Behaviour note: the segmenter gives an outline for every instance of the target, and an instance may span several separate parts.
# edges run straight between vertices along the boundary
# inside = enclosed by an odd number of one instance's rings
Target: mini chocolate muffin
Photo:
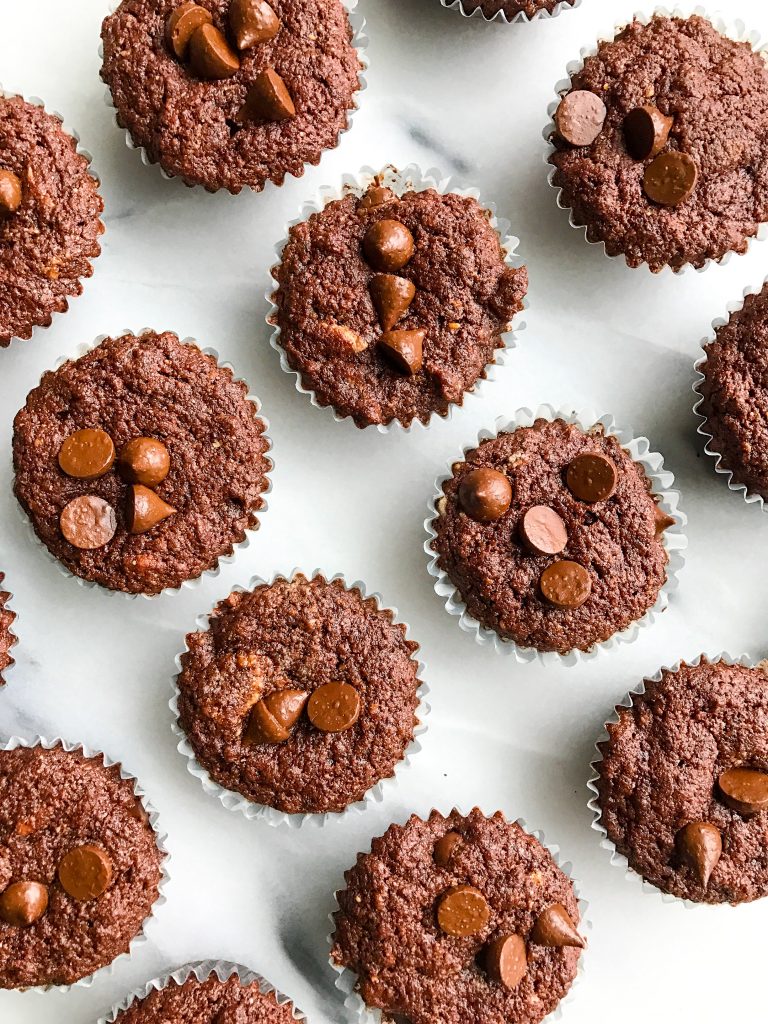
[[[579,907],[572,883],[537,839],[498,812],[489,818],[474,808],[466,817],[454,810],[446,818],[434,810],[426,822],[414,815],[404,826],[392,825],[345,875],[346,889],[336,894],[340,909],[336,914],[331,961],[357,974],[356,989],[368,1007],[382,1009],[382,1024],[467,1024],[470,1020],[491,1024],[537,1024],[557,1007],[573,983],[584,941],[578,933]]]
[[[260,192],[269,179],[280,186],[286,174],[302,176],[305,164],[317,164],[323,152],[336,146],[354,108],[362,67],[354,45],[347,10],[339,0],[229,0],[123,0],[115,12],[103,20],[102,33],[104,59],[100,75],[111,91],[119,125],[128,130],[134,143],[169,174],[181,177],[187,185],[201,185],[211,192],[223,188],[237,194],[244,186]]]
[[[133,780],[122,778],[119,765],[106,766],[101,756],[85,756],[82,751],[34,746],[0,751],[0,988],[8,989],[73,984],[105,966],[127,950],[131,941],[140,933],[158,897],[163,855],[145,809],[135,792]]]
[[[188,738],[198,761],[218,784],[255,802],[289,814],[339,812],[362,798],[378,782],[393,775],[413,739],[420,682],[417,677],[416,644],[406,639],[406,627],[393,621],[393,613],[364,598],[358,589],[347,590],[342,581],[299,575],[233,593],[215,608],[207,631],[189,634],[177,681],[179,725]]]
[[[100,255],[99,237],[104,230],[100,218],[104,204],[97,190],[99,182],[89,173],[89,161],[77,151],[77,141],[64,130],[60,118],[18,96],[0,95],[0,280],[0,347],[8,346],[13,337],[30,339],[34,327],[50,325],[54,313],[68,310],[68,297],[82,293],[82,279],[92,276],[91,260]]]
[[[538,15],[545,13],[551,15],[556,7],[561,4],[568,6],[575,4],[575,0],[461,0],[462,7],[466,14],[473,14],[478,8],[486,18],[491,19],[501,12],[509,21],[521,15],[526,19],[532,19]]]
[[[466,453],[464,461],[455,463],[436,505],[438,515],[431,525],[436,535],[431,546],[438,556],[437,563],[458,590],[470,615],[504,639],[523,647],[564,655],[574,650],[586,651],[636,622],[654,605],[667,578],[663,531],[677,521],[660,509],[643,468],[599,423],[587,431],[562,419],[538,419],[530,426],[499,434]]]
[[[340,417],[351,416],[359,427],[398,421],[406,427],[417,419],[426,424],[434,412],[443,415],[482,379],[514,315],[521,310],[527,287],[527,271],[508,266],[490,215],[474,199],[433,190],[396,192],[376,181],[362,197],[350,193],[292,228],[279,266],[272,271],[278,286],[274,295],[279,341],[290,367],[299,374],[304,388],[314,393],[320,405],[333,407]]]
[[[637,873],[664,892],[697,902],[738,904],[768,895],[768,680],[764,666],[731,665],[702,657],[700,664],[682,664],[676,671],[662,670],[659,679],[646,681],[644,692],[631,694],[631,707],[617,707],[618,723],[606,725],[610,739],[597,745],[603,759],[595,764],[600,822],[612,842]]]
[[[11,598],[11,594],[2,589],[5,575],[0,571],[0,687],[4,684],[3,672],[15,663],[10,653],[11,649],[16,642],[16,638],[11,630],[12,625],[16,617],[8,605]]]
[[[756,494],[768,500],[768,283],[759,294],[746,295],[743,308],[731,313],[728,323],[717,329],[715,340],[705,346],[706,358],[698,367],[704,378],[696,387],[703,398],[696,410],[705,420],[702,429],[712,436],[707,449],[720,455],[720,466],[730,472],[735,483],[744,486],[748,494]]]
[[[258,527],[256,513],[262,506],[270,464],[264,423],[247,397],[247,387],[211,356],[168,332],[108,338],[83,356],[45,374],[15,419],[13,444],[16,495],[43,544],[76,576],[127,593],[156,594],[166,588],[176,588],[211,568],[245,538],[246,530]]]
[[[582,69],[574,74],[555,114],[553,184],[562,189],[561,204],[571,208],[574,222],[587,228],[588,241],[603,242],[608,256],[623,254],[630,268],[646,263],[656,273],[667,265],[677,270],[688,264],[699,267],[732,251],[742,252],[768,216],[768,69],[762,55],[745,42],[736,42],[719,33],[709,21],[697,15],[687,19],[657,15],[646,24],[634,20],[614,40],[600,43],[596,54],[586,58]]]

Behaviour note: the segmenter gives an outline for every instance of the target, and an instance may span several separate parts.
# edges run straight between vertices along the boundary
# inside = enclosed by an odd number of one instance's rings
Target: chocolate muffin
[[[264,423],[247,397],[247,387],[211,356],[168,332],[109,338],[83,356],[45,374],[15,419],[13,444],[16,495],[43,544],[76,576],[127,593],[157,594],[165,588],[176,588],[211,568],[245,538],[246,530],[258,527],[256,513],[262,506],[270,464]]]
[[[11,629],[12,624],[16,618],[15,614],[8,605],[11,598],[11,594],[2,589],[5,575],[0,571],[0,687],[4,684],[3,672],[15,663],[10,653],[11,649],[17,641]]]
[[[704,420],[701,430],[712,436],[706,450],[719,456],[718,465],[730,472],[733,482],[746,488],[747,493],[768,499],[768,283],[759,294],[747,294],[742,308],[732,313],[727,323],[717,329],[715,339],[704,346],[706,357],[697,367],[704,376],[697,386],[701,399],[696,410]]]
[[[223,188],[237,194],[245,185],[259,192],[269,179],[280,186],[286,174],[302,176],[305,164],[317,164],[323,152],[336,146],[354,108],[362,70],[346,9],[340,0],[201,0],[197,3],[176,0],[124,0],[102,25],[103,54],[102,79],[109,86],[120,126],[128,130],[135,145],[144,149],[150,161],[159,163],[166,173],[181,177],[187,185],[202,185],[211,192]]]
[[[0,281],[0,347],[6,347],[14,337],[29,339],[35,327],[50,325],[54,313],[67,311],[69,297],[82,293],[82,279],[92,276],[91,260],[100,255],[99,235],[104,231],[100,218],[103,208],[97,181],[89,172],[89,161],[77,151],[77,141],[64,130],[60,118],[18,96],[4,96],[0,91]]]
[[[768,69],[762,55],[745,42],[736,42],[720,34],[708,20],[699,16],[686,18],[655,16],[646,25],[634,20],[613,41],[601,42],[595,55],[587,57],[581,70],[574,74],[555,114],[552,183],[562,189],[561,204],[570,207],[575,224],[586,226],[588,241],[603,242],[608,256],[623,254],[631,268],[646,262],[654,273],[668,265],[677,270],[688,264],[699,267],[732,251],[742,252],[768,216]]]
[[[292,228],[279,266],[272,271],[278,286],[274,295],[279,341],[289,367],[298,373],[304,388],[314,393],[320,405],[333,407],[340,417],[351,416],[358,427],[398,421],[406,427],[417,419],[426,424],[434,412],[443,415],[482,379],[514,315],[521,310],[527,287],[527,271],[509,266],[489,214],[474,199],[435,191],[405,191],[401,196],[376,180],[364,195],[348,194]]]
[[[643,467],[598,423],[587,432],[565,420],[537,418],[533,424],[485,440],[452,467],[452,476],[444,481],[431,527],[435,534],[431,547],[437,554],[437,565],[455,585],[470,615],[502,638],[523,647],[565,655],[574,650],[586,651],[630,626],[653,607],[667,578],[667,553],[662,533],[677,521],[659,506]]]
[[[606,725],[610,739],[597,745],[603,759],[594,765],[599,777],[595,783],[601,826],[632,869],[664,892],[697,902],[738,904],[768,895],[768,680],[764,666],[731,665],[702,657],[700,664],[682,664],[676,671],[662,670],[659,679],[646,681],[644,692],[631,694],[631,707],[617,707],[618,723]]]
[[[382,1009],[382,1024],[467,1024],[470,1020],[491,1024],[536,1024],[556,1008],[575,980],[583,940],[578,932],[579,909],[572,883],[541,844],[517,824],[507,822],[500,811],[488,818],[475,808],[465,817],[455,810],[445,817],[434,811],[426,822],[413,815],[404,826],[392,825],[345,875],[346,889],[336,894],[340,909],[336,914],[331,961],[357,974],[357,990],[369,1008]]]
[[[208,630],[189,634],[178,678],[178,720],[200,764],[220,786],[239,793],[251,801],[289,814],[340,812],[363,797],[378,782],[393,775],[413,739],[420,682],[417,677],[416,644],[406,639],[406,626],[393,622],[393,614],[356,589],[347,590],[342,581],[298,575],[289,580],[281,578],[250,591],[236,591],[215,607]]]
[[[558,5],[569,6],[574,4],[576,0],[460,0],[460,4],[464,12],[469,16],[479,9],[485,18],[492,19],[501,12],[509,22],[522,15],[524,19],[530,20],[539,15],[546,14],[551,15]]]
[[[35,746],[0,750],[0,988],[9,989],[72,984],[114,961],[141,931],[157,899],[163,855],[145,809],[134,788],[134,780],[122,778],[119,765],[106,766],[101,756],[86,757],[81,750]]]

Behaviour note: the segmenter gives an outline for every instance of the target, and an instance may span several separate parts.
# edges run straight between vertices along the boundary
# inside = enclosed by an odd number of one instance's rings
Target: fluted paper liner
[[[4,610],[13,616],[9,627],[10,639],[10,646],[7,652],[10,659],[9,663],[0,673],[0,689],[11,681],[18,669],[18,666],[12,655],[13,648],[18,644],[18,637],[15,632],[18,621],[18,614],[13,607],[13,593],[7,589],[7,573],[0,583],[0,595],[6,595],[5,602],[0,608],[0,612]]]
[[[566,0],[556,3],[551,12],[544,9],[537,11],[531,18],[522,11],[510,18],[502,10],[493,15],[488,16],[478,7],[473,10],[468,10],[465,6],[463,0],[440,0],[441,6],[447,9],[456,11],[466,18],[478,17],[487,22],[497,22],[509,24],[553,18],[558,16],[563,12],[580,6],[582,0],[575,0],[571,4]]]

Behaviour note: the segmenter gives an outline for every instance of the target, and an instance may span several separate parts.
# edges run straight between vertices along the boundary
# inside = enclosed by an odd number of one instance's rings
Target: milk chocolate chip
[[[213,24],[203,24],[194,31],[189,41],[189,58],[192,69],[200,78],[216,80],[229,78],[239,70],[240,62],[236,53],[232,50],[223,34]]]
[[[97,845],[87,844],[72,849],[64,856],[58,866],[58,879],[63,889],[73,898],[81,902],[85,902],[95,899],[104,893],[111,883],[113,876],[113,868],[111,859],[106,851]]]
[[[721,795],[726,805],[744,816],[750,816],[768,809],[768,774],[761,771],[743,767],[737,767],[724,771],[718,779],[718,784]]]
[[[557,608],[569,610],[575,609],[583,605],[588,598],[591,591],[591,582],[589,574],[583,566],[570,560],[561,560],[549,565],[543,572],[540,578],[540,589],[545,600]]]
[[[404,374],[412,375],[420,371],[423,365],[423,344],[426,332],[422,329],[388,331],[380,336],[379,344],[385,356],[396,369]]]
[[[458,490],[459,502],[462,508],[471,518],[483,522],[488,522],[496,520],[503,516],[510,507],[512,499],[512,487],[507,477],[500,472],[489,468],[479,468],[470,471],[462,477]]]
[[[623,126],[625,141],[629,153],[637,160],[643,160],[658,155],[666,144],[674,119],[665,115],[654,105],[644,105],[632,109],[624,119]]]
[[[130,486],[126,510],[126,519],[129,532],[133,534],[145,533],[176,512],[174,508],[167,503],[154,491],[140,484]]]
[[[48,905],[48,889],[46,885],[31,881],[22,881],[10,885],[0,896],[0,917],[7,923],[17,927],[26,927],[34,923],[44,915]]]
[[[568,541],[568,537],[565,524],[561,517],[550,507],[542,505],[538,505],[530,508],[524,515],[520,524],[520,533],[525,546],[534,553],[544,555],[555,555],[563,551]]]
[[[340,732],[351,728],[358,720],[361,708],[360,694],[353,686],[340,682],[332,682],[320,686],[310,696],[307,707],[308,717],[314,726],[324,732]]]
[[[276,122],[293,118],[296,113],[294,102],[283,79],[274,69],[270,67],[259,73],[248,91],[245,103],[238,116],[240,120],[259,120]]]
[[[565,141],[576,147],[589,146],[600,135],[607,113],[606,106],[600,97],[588,90],[574,90],[562,98],[555,114],[555,122],[558,134]]]
[[[485,964],[486,970],[491,979],[503,985],[510,990],[516,988],[527,972],[527,959],[525,942],[521,936],[514,934],[508,934],[501,937],[488,944],[485,950]]]
[[[115,458],[115,448],[111,438],[104,430],[87,428],[79,430],[65,438],[58,453],[59,466],[65,474],[74,478],[90,480],[103,476],[112,468]]]
[[[250,744],[279,744],[287,740],[300,717],[309,696],[307,692],[291,688],[286,688],[272,693],[256,704],[251,711],[247,728],[244,737],[244,742]]]
[[[531,935],[531,941],[539,945],[550,947],[559,947],[570,946],[583,948],[584,943],[565,907],[559,903],[555,903],[546,908],[539,916],[534,925]]]
[[[654,510],[655,522],[655,535],[657,539],[661,537],[666,530],[675,524],[675,519],[667,514],[657,505]]]
[[[449,890],[439,898],[437,909],[437,919],[440,929],[448,935],[465,937],[476,934],[485,928],[490,918],[490,910],[484,895],[477,889],[468,885],[459,885]]]
[[[162,441],[151,437],[137,437],[128,442],[120,451],[118,465],[121,476],[129,482],[142,484],[152,488],[165,480],[170,468],[170,456],[167,448]]]
[[[277,35],[280,29],[280,22],[273,8],[264,0],[232,0],[229,13],[230,27],[237,46],[241,50],[245,50],[272,39]]]
[[[711,876],[722,854],[722,839],[720,831],[713,824],[703,821],[695,821],[689,823],[679,830],[676,836],[676,844],[681,861],[693,870],[702,887],[706,889]]]
[[[183,3],[171,13],[166,22],[166,42],[169,48],[181,61],[185,58],[192,35],[203,25],[212,23],[212,17],[209,11],[191,1]]]
[[[16,212],[21,204],[22,198],[22,188],[20,179],[12,172],[4,169],[0,169],[0,218],[4,218]]]
[[[584,453],[575,457],[566,468],[566,484],[576,499],[589,503],[594,503],[606,500],[614,494],[617,485],[618,473],[615,464],[609,459],[597,453]]]
[[[643,188],[649,199],[663,206],[677,206],[687,199],[692,193],[696,185],[698,174],[696,165],[692,158],[683,152],[671,151],[658,155],[646,169],[643,178]]]
[[[463,841],[461,835],[454,831],[449,831],[437,840],[434,846],[433,855],[435,863],[440,867],[446,867],[455,851],[461,846]]]
[[[369,288],[373,304],[377,312],[383,331],[389,332],[407,311],[413,299],[416,290],[414,284],[410,280],[389,274],[377,274],[370,281]]]
[[[113,538],[117,527],[117,521],[114,509],[104,500],[94,495],[84,495],[74,499],[67,504],[60,514],[60,526],[62,534],[68,542],[79,549],[90,550],[104,546]]]
[[[363,249],[366,260],[375,269],[383,272],[390,273],[398,271],[412,258],[414,250],[414,240],[411,232],[405,225],[395,219],[385,219],[372,224],[363,237]]]
[[[374,185],[369,186],[369,187],[362,197],[358,200],[357,207],[358,211],[365,211],[397,200],[397,196],[389,187]]]

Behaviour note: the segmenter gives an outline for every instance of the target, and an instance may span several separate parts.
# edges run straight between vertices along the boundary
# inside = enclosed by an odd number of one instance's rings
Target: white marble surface
[[[88,1024],[139,983],[185,960],[219,956],[242,961],[270,977],[319,1024],[341,1021],[341,1003],[325,958],[331,893],[359,849],[408,811],[477,803],[524,818],[564,848],[591,904],[592,929],[585,974],[564,1017],[572,1024],[690,1020],[703,1024],[759,1019],[765,1014],[763,984],[768,903],[691,911],[642,895],[609,861],[590,825],[585,784],[594,740],[614,703],[645,674],[704,649],[765,654],[767,516],[731,493],[699,451],[691,408],[692,362],[713,318],[767,273],[766,245],[707,273],[655,277],[606,259],[568,225],[544,179],[541,133],[553,87],[577,52],[639,6],[638,0],[590,0],[554,21],[508,27],[463,19],[434,0],[361,0],[371,36],[369,87],[353,132],[306,177],[263,195],[211,196],[164,180],[128,150],[104,103],[97,58],[99,26],[107,0],[3,2],[0,65],[4,87],[43,98],[79,130],[103,178],[107,228],[102,255],[85,293],[51,329],[0,353],[0,556],[19,616],[18,670],[0,697],[0,732],[59,734],[108,750],[140,776],[162,814],[172,852],[172,881],[150,943],[88,989],[62,994],[0,994],[0,1020],[17,1024]],[[256,541],[218,577],[168,600],[128,602],[61,577],[26,536],[10,492],[11,418],[46,368],[99,334],[148,325],[169,328],[219,349],[262,398],[274,441],[274,491]],[[520,349],[485,398],[425,432],[384,436],[334,422],[295,392],[266,341],[264,292],[273,247],[305,198],[346,171],[388,162],[438,165],[479,185],[510,219],[530,264],[530,307]],[[689,519],[689,558],[671,608],[637,643],[576,669],[522,666],[476,646],[443,611],[424,568],[422,521],[434,478],[449,458],[499,415],[542,402],[599,407],[648,436],[676,475]],[[422,647],[434,710],[422,753],[386,804],[318,831],[273,830],[229,813],[189,776],[170,734],[169,681],[183,634],[232,584],[298,565],[360,577],[399,609]],[[768,14],[760,0],[732,0],[732,11],[768,35]]]

